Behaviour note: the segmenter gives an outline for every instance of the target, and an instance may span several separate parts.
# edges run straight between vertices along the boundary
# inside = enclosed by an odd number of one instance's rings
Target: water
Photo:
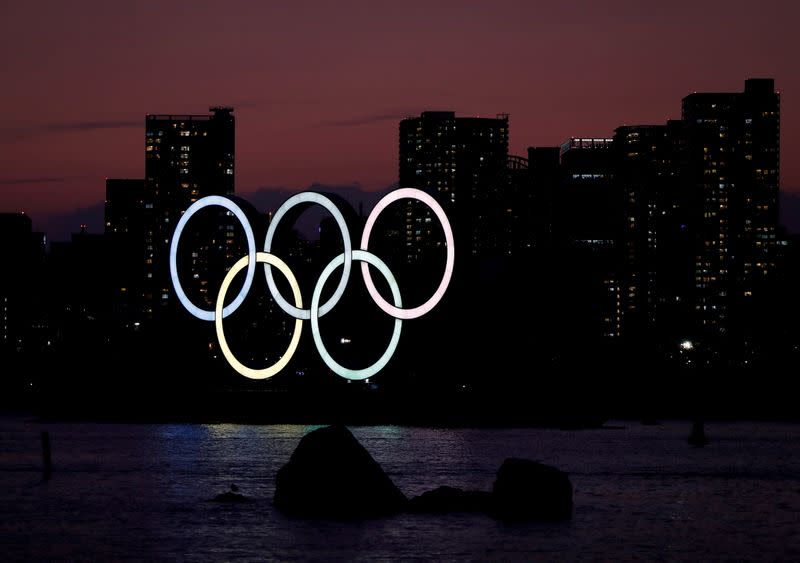
[[[547,429],[435,429],[400,427],[360,427],[352,431],[409,497],[440,485],[490,489],[498,466],[510,455],[537,459],[569,471],[575,491],[574,519],[561,523],[501,524],[482,514],[445,515],[400,515],[357,524],[287,519],[271,506],[275,476],[309,426],[85,424],[44,424],[18,417],[0,417],[0,560],[19,560],[320,560],[390,560],[401,559],[470,560],[592,559],[609,560],[800,560],[800,425],[769,423],[708,424],[711,445],[700,450],[687,446],[688,422],[671,422],[658,427],[618,422],[621,427],[571,432]],[[54,472],[50,483],[40,483],[40,431],[47,429],[52,435]],[[253,501],[236,505],[215,504],[207,500],[235,483]]]

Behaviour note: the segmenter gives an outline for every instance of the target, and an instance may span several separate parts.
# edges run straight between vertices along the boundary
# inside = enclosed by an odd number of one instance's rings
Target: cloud
[[[412,110],[393,110],[387,112],[357,116],[336,120],[321,121],[317,125],[321,127],[354,127],[373,124],[391,120],[399,120],[419,112]]]
[[[139,127],[143,127],[143,120],[110,120],[108,121],[80,121],[60,123],[45,125],[40,129],[44,132],[60,132],[83,131],[89,131],[111,129]]]
[[[74,177],[33,177],[31,178],[18,178],[0,179],[0,185],[9,185],[7,186],[20,185],[54,183],[56,183],[77,179]]]
[[[267,109],[288,106],[304,106],[318,104],[326,100],[325,98],[313,97],[304,97],[293,96],[289,97],[263,98],[247,98],[236,101],[230,104],[236,110],[242,108],[246,109],[257,108],[263,108]]]
[[[140,127],[144,126],[142,118],[138,120],[95,120],[77,121],[21,126],[0,129],[0,142],[14,142],[28,139],[39,136],[51,134],[83,132]]]

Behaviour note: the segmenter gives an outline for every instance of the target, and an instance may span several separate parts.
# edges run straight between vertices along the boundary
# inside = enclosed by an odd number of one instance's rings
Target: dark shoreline
[[[557,428],[571,430],[603,428],[608,420],[630,420],[637,424],[658,426],[661,420],[692,420],[697,417],[687,409],[658,410],[642,413],[558,400],[543,404],[519,397],[466,394],[430,394],[424,397],[400,393],[315,393],[236,390],[189,394],[179,397],[131,394],[97,401],[85,396],[27,396],[24,400],[0,405],[0,413],[25,413],[41,421],[52,422],[240,424],[269,425],[293,424],[310,425],[344,424],[350,426],[377,426],[388,425],[418,427],[466,428]],[[775,422],[800,423],[796,413],[788,415],[756,413],[743,416],[730,409],[708,409],[702,418],[707,421]]]

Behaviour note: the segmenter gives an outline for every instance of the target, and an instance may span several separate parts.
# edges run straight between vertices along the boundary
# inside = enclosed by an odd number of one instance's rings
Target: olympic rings
[[[412,319],[417,318],[429,312],[442,298],[448,286],[453,273],[454,261],[454,250],[453,231],[441,206],[428,194],[419,190],[404,187],[388,194],[381,199],[369,215],[362,234],[361,249],[367,251],[370,234],[379,215],[388,205],[400,199],[415,199],[424,203],[435,213],[444,230],[447,251],[445,271],[442,279],[437,289],[429,300],[419,306],[412,309],[401,309],[386,302],[377,290],[372,280],[369,270],[367,261],[362,262],[362,274],[369,293],[378,306],[386,313],[396,318],[405,319]]]
[[[237,309],[244,300],[252,284],[255,272],[256,256],[255,238],[251,227],[244,213],[239,206],[230,199],[220,196],[207,196],[193,203],[182,216],[177,225],[173,235],[170,247],[170,272],[176,295],[183,306],[194,316],[201,320],[208,321],[214,321],[214,312],[201,309],[194,305],[187,297],[180,283],[177,270],[177,251],[180,237],[186,224],[197,211],[210,206],[219,206],[229,210],[236,216],[244,229],[248,245],[248,268],[245,281],[237,297],[226,307],[222,311],[222,316],[226,317]]]
[[[222,311],[225,297],[231,282],[239,271],[250,264],[249,257],[245,256],[238,261],[229,271],[225,277],[220,288],[215,307],[215,328],[221,350],[231,366],[240,374],[251,379],[265,379],[271,377],[281,371],[289,361],[295,352],[299,342],[302,328],[302,320],[296,319],[292,338],[286,351],[280,359],[270,367],[259,370],[253,369],[241,364],[228,347],[224,332]],[[279,258],[271,254],[259,252],[256,256],[257,262],[262,262],[276,266],[284,275],[289,282],[292,290],[295,302],[298,307],[302,306],[302,300],[299,286],[294,275],[287,265]]]
[[[454,241],[452,229],[443,209],[429,194],[416,189],[404,188],[390,193],[380,200],[368,217],[362,234],[360,250],[353,250],[349,232],[344,216],[332,201],[321,193],[305,192],[292,196],[275,213],[267,231],[263,252],[256,252],[254,232],[241,208],[231,200],[222,196],[207,196],[193,203],[186,211],[177,224],[170,247],[170,272],[173,285],[180,302],[189,313],[201,320],[214,322],[218,340],[224,356],[233,369],[245,377],[256,379],[265,379],[273,376],[285,368],[297,349],[302,329],[302,320],[310,320],[313,340],[324,363],[338,376],[351,380],[362,380],[371,377],[385,367],[395,352],[399,341],[402,321],[420,317],[434,308],[442,298],[451,280],[454,264]],[[401,199],[415,199],[427,205],[438,218],[444,231],[447,254],[444,275],[434,294],[423,305],[403,310],[400,290],[393,274],[382,260],[368,251],[370,235],[381,212],[390,204]],[[248,255],[238,260],[226,275],[219,290],[213,311],[200,309],[189,300],[180,283],[177,268],[177,253],[180,237],[190,218],[198,211],[209,206],[221,206],[234,214],[242,225],[248,242]],[[319,318],[329,312],[340,300],[348,283],[353,260],[362,262],[362,277],[370,295],[380,308],[395,319],[393,332],[388,346],[379,359],[369,367],[362,369],[352,369],[344,367],[334,360],[323,343],[319,326]],[[286,351],[277,362],[265,369],[253,369],[239,362],[228,346],[222,321],[237,309],[244,300],[253,282],[256,263],[263,263],[270,294],[281,309],[295,319],[294,332]],[[331,213],[338,224],[342,236],[343,253],[335,257],[324,269],[315,285],[309,309],[303,309],[300,288],[294,275],[286,263],[271,252],[278,223],[292,207],[305,203],[319,204]],[[394,304],[390,304],[378,293],[369,270],[370,265],[376,268],[386,280],[390,288]],[[335,269],[343,267],[342,276],[332,296],[323,305],[319,303],[324,286]],[[273,265],[285,276],[291,288],[295,304],[290,303],[279,293],[272,272]],[[244,284],[234,300],[225,308],[224,303],[227,292],[235,276],[247,267]]]
[[[332,309],[342,297],[350,275],[352,247],[348,229],[343,215],[331,200],[324,195],[313,192],[302,192],[291,197],[275,212],[270,223],[265,240],[264,251],[270,253],[275,232],[280,221],[291,208],[302,203],[315,203],[321,205],[331,213],[339,226],[342,235],[344,250],[344,267],[341,279],[333,295],[320,309],[320,316],[324,315]],[[276,286],[269,265],[265,264],[265,273],[270,292],[278,305],[287,313],[295,318],[307,320],[311,318],[310,310],[294,307],[283,298]]]
[[[393,332],[389,345],[383,355],[373,364],[367,368],[356,370],[346,368],[337,363],[328,352],[322,341],[319,329],[319,322],[318,305],[323,287],[332,272],[345,261],[344,254],[340,254],[329,263],[320,275],[313,293],[311,305],[311,330],[316,347],[326,365],[335,373],[341,377],[352,380],[362,380],[370,377],[385,367],[396,349],[400,336],[402,320],[396,317]],[[396,305],[401,306],[401,299],[398,285],[393,275],[385,263],[376,256],[366,251],[357,250],[352,252],[352,259],[373,265],[381,272],[389,285]]]

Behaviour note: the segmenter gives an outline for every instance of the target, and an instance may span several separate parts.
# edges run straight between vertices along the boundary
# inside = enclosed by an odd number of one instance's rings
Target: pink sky
[[[0,130],[0,211],[27,211],[37,228],[47,228],[48,216],[95,204],[104,198],[104,177],[143,177],[145,113],[205,113],[210,105],[234,105],[237,119],[237,192],[246,194],[266,185],[301,189],[314,182],[337,184],[358,182],[367,190],[386,187],[397,178],[397,121],[426,109],[452,109],[463,115],[510,114],[511,151],[523,155],[528,145],[553,145],[572,135],[607,136],[620,124],[657,123],[680,116],[680,98],[693,91],[741,91],[746,77],[774,77],[782,96],[782,189],[800,188],[800,164],[795,157],[800,139],[800,89],[798,21],[800,4],[792,1],[726,2],[679,1],[671,2],[385,2],[381,1],[217,2],[116,2],[89,0],[81,2],[4,2],[0,8],[0,99],[3,109]]]

